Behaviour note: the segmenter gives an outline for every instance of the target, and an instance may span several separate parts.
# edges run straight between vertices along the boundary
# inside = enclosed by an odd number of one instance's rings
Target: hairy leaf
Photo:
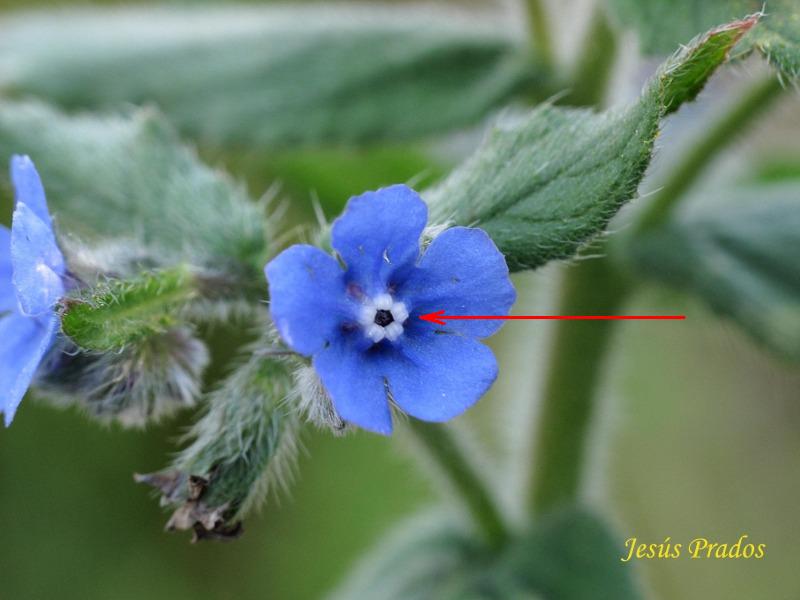
[[[179,142],[173,132],[155,112],[146,110],[118,116],[67,115],[36,102],[20,103],[0,100],[0,156],[22,153],[31,155],[42,177],[50,206],[58,224],[78,238],[94,242],[100,239],[134,239],[149,248],[160,264],[171,264],[182,259],[193,264],[207,264],[232,271],[245,268],[260,269],[266,257],[266,238],[263,210],[251,202],[245,192],[224,176],[201,163],[193,153]]]
[[[761,53],[786,76],[792,78],[800,76],[800,3],[794,0],[701,0],[608,0],[622,23],[636,28],[640,34],[640,43],[645,53],[669,53],[680,41],[707,29],[715,24],[764,10],[765,14],[760,24],[741,42],[740,49],[744,52],[755,50]]]
[[[115,108],[126,103],[152,102],[158,105],[183,132],[203,141],[269,146],[303,143],[366,141],[379,138],[407,138],[474,123],[537,74],[521,35],[514,37],[492,13],[430,7],[414,10],[386,7],[238,7],[136,8],[63,12],[49,16],[34,15],[6,17],[0,23],[0,90],[37,94],[71,108]]]
[[[663,65],[646,87],[640,100],[632,106],[599,114],[586,110],[571,110],[548,105],[542,106],[520,122],[507,123],[495,128],[473,157],[425,196],[431,207],[433,222],[478,225],[486,230],[505,254],[511,270],[534,268],[550,260],[570,257],[589,239],[603,230],[610,219],[624,203],[633,197],[650,160],[662,117],[695,97],[738,39],[756,23],[752,18],[719,27],[696,39]]]
[[[120,349],[136,339],[164,332],[176,324],[179,310],[197,293],[194,278],[187,267],[178,267],[168,270],[143,273],[129,280],[107,280],[64,301],[61,313],[62,330],[75,344],[84,349],[106,351]]]
[[[330,598],[334,600],[348,600],[352,598],[369,598],[377,600],[423,599],[434,598],[445,600],[511,598],[558,598],[562,600],[632,600],[641,597],[633,581],[630,565],[621,563],[622,549],[601,520],[580,510],[570,510],[547,517],[531,531],[522,535],[499,553],[492,553],[475,541],[452,516],[433,513],[404,524],[369,556]]]
[[[497,579],[513,581],[517,588],[533,590],[540,593],[545,598],[561,598],[565,600],[631,600],[642,597],[636,585],[632,565],[622,563],[620,559],[625,554],[619,537],[598,517],[579,509],[570,509],[552,514],[540,522],[530,533],[509,549],[497,573]]]
[[[365,558],[338,588],[329,596],[329,600],[349,600],[359,598],[369,598],[375,600],[426,600],[430,598],[448,598],[444,591],[459,586],[470,579],[472,569],[487,561],[489,556],[469,535],[461,524],[450,514],[435,511],[414,517],[401,525],[376,547],[365,554]]]
[[[646,234],[634,243],[632,250],[635,263],[643,276],[656,278],[697,294],[722,315],[732,318],[757,339],[778,352],[794,360],[800,360],[800,261],[797,256],[800,245],[800,184],[793,182],[780,182],[719,193],[726,201],[699,209]]]
[[[155,486],[162,494],[162,502],[175,508],[167,529],[194,530],[195,539],[236,537],[241,533],[241,518],[263,501],[268,491],[275,485],[285,484],[294,459],[299,418],[287,401],[292,393],[294,363],[285,357],[269,356],[255,351],[247,361],[229,377],[210,395],[208,410],[193,427],[189,435],[193,441],[178,454],[170,467],[159,473],[137,476],[137,480]]]

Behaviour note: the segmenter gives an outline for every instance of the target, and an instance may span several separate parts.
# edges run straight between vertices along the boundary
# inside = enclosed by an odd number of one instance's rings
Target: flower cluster
[[[39,366],[52,343],[59,327],[59,319],[53,307],[64,294],[65,263],[55,238],[42,184],[34,165],[28,157],[14,156],[11,161],[11,177],[15,192],[15,206],[11,231],[0,225],[0,315],[0,380],[0,407],[7,427],[12,421],[15,413]]]
[[[313,366],[339,415],[346,421],[383,435],[392,433],[391,404],[414,417],[428,421],[446,421],[458,415],[475,403],[495,381],[498,369],[492,351],[478,340],[493,334],[502,326],[500,321],[460,320],[437,326],[418,317],[441,309],[450,314],[507,314],[516,298],[504,258],[484,230],[456,226],[443,232],[421,253],[420,240],[427,223],[427,205],[413,190],[400,184],[352,198],[342,216],[333,223],[331,243],[342,263],[313,245],[292,245],[264,268],[270,289],[272,317],[284,341],[297,353],[312,357]]]
[[[389,435],[393,429],[391,406],[425,421],[446,421],[460,414],[477,401],[497,378],[497,365],[492,351],[478,340],[497,332],[499,321],[459,320],[444,324],[420,319],[422,315],[440,310],[452,314],[507,314],[516,297],[505,260],[487,234],[478,228],[453,227],[444,231],[422,252],[420,242],[427,223],[427,205],[407,186],[397,185],[354,197],[332,227],[331,240],[337,258],[309,245],[293,245],[265,267],[271,294],[271,313],[280,335],[294,351],[309,357],[338,418],[371,431]],[[0,405],[8,426],[60,327],[55,306],[65,293],[65,260],[57,245],[40,178],[29,158],[14,156],[10,165],[16,205],[11,230],[0,228]]]

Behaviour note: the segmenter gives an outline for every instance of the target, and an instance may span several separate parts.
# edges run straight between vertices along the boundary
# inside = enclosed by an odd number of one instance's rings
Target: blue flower
[[[42,184],[34,165],[28,157],[14,156],[11,161],[11,177],[15,192],[15,206],[11,231],[0,225],[0,314],[5,315],[0,318],[0,411],[4,413],[5,426],[9,426],[19,405],[56,334],[60,322],[53,307],[64,294],[65,263],[56,242]]]
[[[406,186],[397,185],[351,198],[342,216],[332,226],[332,244],[345,266],[315,246],[293,245],[271,261],[265,269],[270,288],[272,317],[282,338],[295,352],[312,357],[314,367],[340,416],[347,421],[380,434],[392,433],[391,404],[396,405],[406,413],[422,420],[438,422],[449,420],[470,408],[489,388],[497,377],[497,365],[491,349],[477,341],[498,331],[501,321],[459,320],[440,327],[420,319],[420,315],[443,309],[449,314],[507,314],[516,297],[504,258],[484,230],[454,226],[437,236],[422,255],[419,242],[427,221],[427,206],[417,194]]]

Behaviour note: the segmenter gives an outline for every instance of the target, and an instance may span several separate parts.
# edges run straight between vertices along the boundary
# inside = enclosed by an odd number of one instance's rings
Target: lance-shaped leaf
[[[664,64],[645,88],[639,101],[632,106],[599,114],[586,110],[571,110],[548,105],[542,106],[520,122],[502,124],[493,130],[474,156],[424,197],[431,204],[432,222],[481,226],[492,236],[513,270],[536,267],[548,261],[572,256],[582,244],[603,230],[610,219],[624,203],[633,197],[649,163],[662,117],[695,97],[735,44],[758,20],[754,17],[716,28],[697,38]]]
[[[263,501],[268,491],[275,485],[285,484],[294,459],[299,418],[287,401],[293,389],[292,372],[295,366],[290,359],[262,354],[256,350],[248,361],[232,374],[208,399],[208,410],[193,427],[189,435],[193,442],[179,453],[169,468],[158,473],[136,476],[137,480],[154,486],[162,493],[162,503],[174,507],[175,511],[167,524],[169,530],[194,530],[194,539],[237,537],[241,532],[241,518]]]
[[[532,60],[521,28],[489,11],[468,11],[432,6],[415,9],[407,7],[200,7],[142,8],[61,12],[51,15],[19,15],[0,19],[0,88],[13,93],[34,93],[71,108],[116,108],[127,103],[156,103],[182,131],[201,141],[267,146],[327,142],[357,142],[383,138],[409,138],[474,123],[542,71]]]
[[[77,297],[70,297],[64,301],[61,313],[62,331],[83,350],[111,351],[123,348],[129,343],[150,335],[163,333],[178,323],[179,312],[197,293],[197,285],[194,277],[188,268],[181,266],[166,270],[143,273],[131,279],[103,281],[93,288],[82,290]]]
[[[737,51],[745,53],[755,50],[762,54],[788,78],[800,77],[800,4],[795,0],[701,0],[608,0],[619,21],[638,29],[641,48],[648,53],[666,53],[671,51],[680,41],[707,29],[715,24],[747,14],[759,13],[763,9],[765,14],[760,24],[743,40]]]
[[[172,131],[154,111],[146,110],[115,116],[67,115],[37,102],[16,102],[0,100],[0,157],[20,153],[29,154],[36,164],[46,188],[49,203],[60,230],[69,232],[80,239],[94,242],[99,239],[134,239],[149,248],[151,255],[160,257],[160,264],[173,264],[182,259],[191,263],[223,267],[230,272],[251,268],[257,274],[266,259],[266,237],[263,210],[251,202],[244,191],[223,175],[200,162],[195,154],[181,144]]]
[[[635,584],[630,566],[620,562],[624,550],[603,522],[593,515],[577,510],[568,510],[545,518],[531,531],[521,535],[500,552],[494,553],[481,546],[452,516],[433,512],[406,523],[376,549],[368,557],[329,599],[344,600],[352,598],[368,598],[378,600],[421,600],[429,598],[456,600],[467,598],[556,598],[564,600],[604,599],[633,600],[642,597]]]
[[[774,350],[794,360],[800,359],[800,183],[791,182],[745,188],[719,193],[724,200],[682,216],[635,241],[631,249],[634,261],[643,276],[656,278],[698,295],[721,315],[731,318],[757,339]]]

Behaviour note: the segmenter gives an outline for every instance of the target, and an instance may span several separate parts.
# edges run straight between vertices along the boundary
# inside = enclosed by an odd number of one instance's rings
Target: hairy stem
[[[636,235],[664,222],[684,195],[719,153],[737,136],[744,132],[747,126],[756,120],[782,92],[783,88],[777,76],[771,73],[757,80],[703,135],[691,150],[686,153],[678,165],[672,172],[663,187],[654,195],[632,233]]]
[[[600,379],[606,351],[617,321],[580,322],[562,321],[556,325],[554,344],[547,370],[534,447],[533,469],[528,496],[531,514],[541,514],[577,498],[584,465],[586,446],[592,418],[597,385]],[[665,220],[686,192],[723,149],[767,108],[783,89],[777,77],[770,75],[757,81],[711,128],[678,165],[635,227],[634,235],[659,224]],[[608,258],[584,261],[570,269],[563,283],[559,314],[614,314],[629,295],[629,286]]]
[[[600,378],[608,345],[615,328],[616,321],[559,321],[554,332],[554,342],[546,373],[540,410],[537,419],[534,452],[531,464],[535,465],[530,481],[529,501],[531,514],[541,514],[576,499],[584,464],[587,438],[594,410],[597,384]],[[606,258],[585,260],[569,268],[563,283],[558,314],[615,314],[628,293],[628,287]]]
[[[544,66],[550,69],[554,68],[554,56],[550,26],[543,0],[527,0],[527,10],[531,33],[533,48],[538,58]]]
[[[500,547],[509,537],[508,529],[494,500],[473,466],[469,462],[462,449],[450,431],[441,425],[410,419],[409,428],[416,440],[436,466],[441,475],[445,477],[449,486],[459,497],[488,544],[493,547]]]

